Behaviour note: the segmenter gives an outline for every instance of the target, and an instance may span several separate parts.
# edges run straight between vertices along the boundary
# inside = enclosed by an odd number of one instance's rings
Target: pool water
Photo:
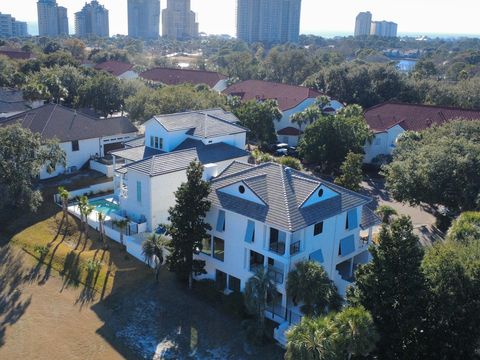
[[[120,209],[118,205],[119,204],[114,203],[112,199],[100,199],[89,202],[91,205],[95,206],[95,210],[102,213],[106,215],[110,215],[110,214],[119,210]]]

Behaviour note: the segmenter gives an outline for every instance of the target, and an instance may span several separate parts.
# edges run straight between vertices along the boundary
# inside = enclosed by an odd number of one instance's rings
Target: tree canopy
[[[406,133],[399,139],[397,147],[394,152],[393,161],[384,167],[387,188],[396,200],[413,204],[426,203],[430,205],[443,205],[455,211],[464,211],[477,209],[480,204],[480,146],[480,123],[476,121],[454,121],[439,127],[433,127],[419,133]]]
[[[21,208],[34,211],[38,208],[42,201],[42,197],[41,193],[35,186],[35,181],[41,170],[44,169],[49,172],[53,172],[56,166],[65,166],[65,154],[59,146],[57,141],[51,140],[44,141],[40,135],[18,125],[12,125],[4,127],[0,127],[0,209],[5,210],[5,208]]]
[[[361,154],[366,141],[370,139],[371,134],[363,116],[362,109],[357,106],[347,106],[340,111],[336,116],[330,115],[323,115],[311,124],[307,126],[299,144],[299,151],[306,161],[310,163],[322,165],[325,169],[337,171],[349,152]]]
[[[175,272],[181,279],[189,281],[189,287],[191,287],[192,273],[197,275],[205,272],[204,268],[205,261],[194,260],[193,256],[202,250],[202,240],[208,236],[207,231],[211,229],[210,225],[205,222],[205,217],[211,205],[207,198],[210,191],[210,184],[202,179],[203,173],[203,166],[198,161],[194,161],[189,164],[187,171],[187,181],[181,184],[175,194],[176,204],[169,209],[169,219],[170,223],[167,227],[167,234],[171,236],[170,249],[170,254],[167,259],[167,264],[170,270]]]

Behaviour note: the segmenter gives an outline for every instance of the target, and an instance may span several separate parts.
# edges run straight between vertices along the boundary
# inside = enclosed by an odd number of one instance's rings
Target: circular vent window
[[[323,189],[319,189],[318,194],[319,197],[322,197],[324,192],[324,190]]]
[[[239,191],[242,195],[245,191],[245,187],[242,185],[240,185],[239,187]]]

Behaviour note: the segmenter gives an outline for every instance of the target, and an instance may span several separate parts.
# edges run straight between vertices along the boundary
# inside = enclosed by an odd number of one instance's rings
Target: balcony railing
[[[282,284],[284,280],[284,276],[283,271],[279,269],[272,266],[268,266],[268,274],[271,279],[276,283],[278,284]]]
[[[296,241],[290,245],[290,255],[294,255],[300,252],[300,241]]]
[[[271,242],[269,248],[269,250],[276,253],[281,255],[285,254],[285,243],[283,242]]]

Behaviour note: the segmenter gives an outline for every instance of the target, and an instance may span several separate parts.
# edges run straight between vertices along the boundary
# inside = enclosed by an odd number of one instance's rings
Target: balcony
[[[301,248],[300,245],[301,245],[300,241],[296,241],[290,245],[290,255],[294,255],[300,252]]]
[[[284,274],[282,269],[275,268],[274,266],[269,265],[268,268],[268,274],[271,280],[278,284],[283,284],[284,280]]]
[[[284,255],[285,253],[285,244],[286,243],[277,241],[275,242],[271,242],[269,248],[269,250],[280,255]]]

